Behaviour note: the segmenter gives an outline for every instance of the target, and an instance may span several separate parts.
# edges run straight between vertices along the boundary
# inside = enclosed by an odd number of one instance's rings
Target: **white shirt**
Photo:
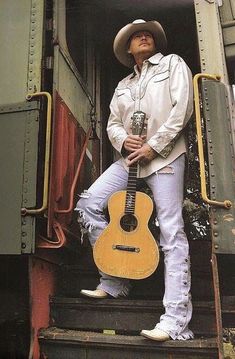
[[[190,118],[193,110],[192,74],[183,59],[176,55],[163,56],[160,52],[144,61],[140,74],[135,65],[134,72],[119,82],[110,105],[110,115],[107,126],[107,132],[110,140],[114,148],[121,154],[122,146],[128,134],[131,134],[131,117],[135,111],[140,110],[146,113],[147,119],[147,137],[146,141],[159,155],[148,164],[140,167],[139,177],[144,177],[148,176],[171,163],[180,155],[186,151],[186,144],[182,131]],[[125,159],[122,158],[124,166],[126,167]]]

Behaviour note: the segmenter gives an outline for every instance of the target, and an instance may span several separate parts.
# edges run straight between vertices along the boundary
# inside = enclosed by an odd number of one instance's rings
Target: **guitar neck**
[[[129,169],[128,181],[126,194],[125,209],[125,214],[134,214],[135,210],[136,189],[137,185],[137,178],[138,164],[133,164]]]

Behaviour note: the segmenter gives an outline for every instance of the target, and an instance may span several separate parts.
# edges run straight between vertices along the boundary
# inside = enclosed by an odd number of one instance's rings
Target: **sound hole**
[[[136,217],[132,214],[126,214],[121,218],[120,223],[121,227],[124,231],[129,232],[130,232],[136,229],[137,225],[137,221]]]

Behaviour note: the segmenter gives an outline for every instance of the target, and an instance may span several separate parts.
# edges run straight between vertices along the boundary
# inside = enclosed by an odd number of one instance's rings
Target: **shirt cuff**
[[[123,145],[125,140],[128,136],[129,135],[117,135],[116,137],[111,140],[110,140],[114,148],[121,154],[122,154]]]
[[[167,132],[160,132],[156,134],[155,133],[154,138],[152,138],[147,142],[158,154],[164,158],[167,158],[169,154],[170,154],[174,147],[177,139],[178,138],[177,133]]]

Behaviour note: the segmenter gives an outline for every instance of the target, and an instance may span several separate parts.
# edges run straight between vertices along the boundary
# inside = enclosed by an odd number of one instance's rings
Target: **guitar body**
[[[127,191],[120,191],[113,194],[110,198],[108,204],[110,219],[110,223],[101,234],[95,244],[93,253],[95,262],[98,268],[103,272],[112,276],[134,279],[142,279],[151,275],[157,268],[159,260],[159,252],[157,244],[148,227],[148,222],[153,210],[153,204],[151,198],[144,193],[140,192],[135,192],[135,209],[134,214],[126,214],[124,210],[127,196]]]

